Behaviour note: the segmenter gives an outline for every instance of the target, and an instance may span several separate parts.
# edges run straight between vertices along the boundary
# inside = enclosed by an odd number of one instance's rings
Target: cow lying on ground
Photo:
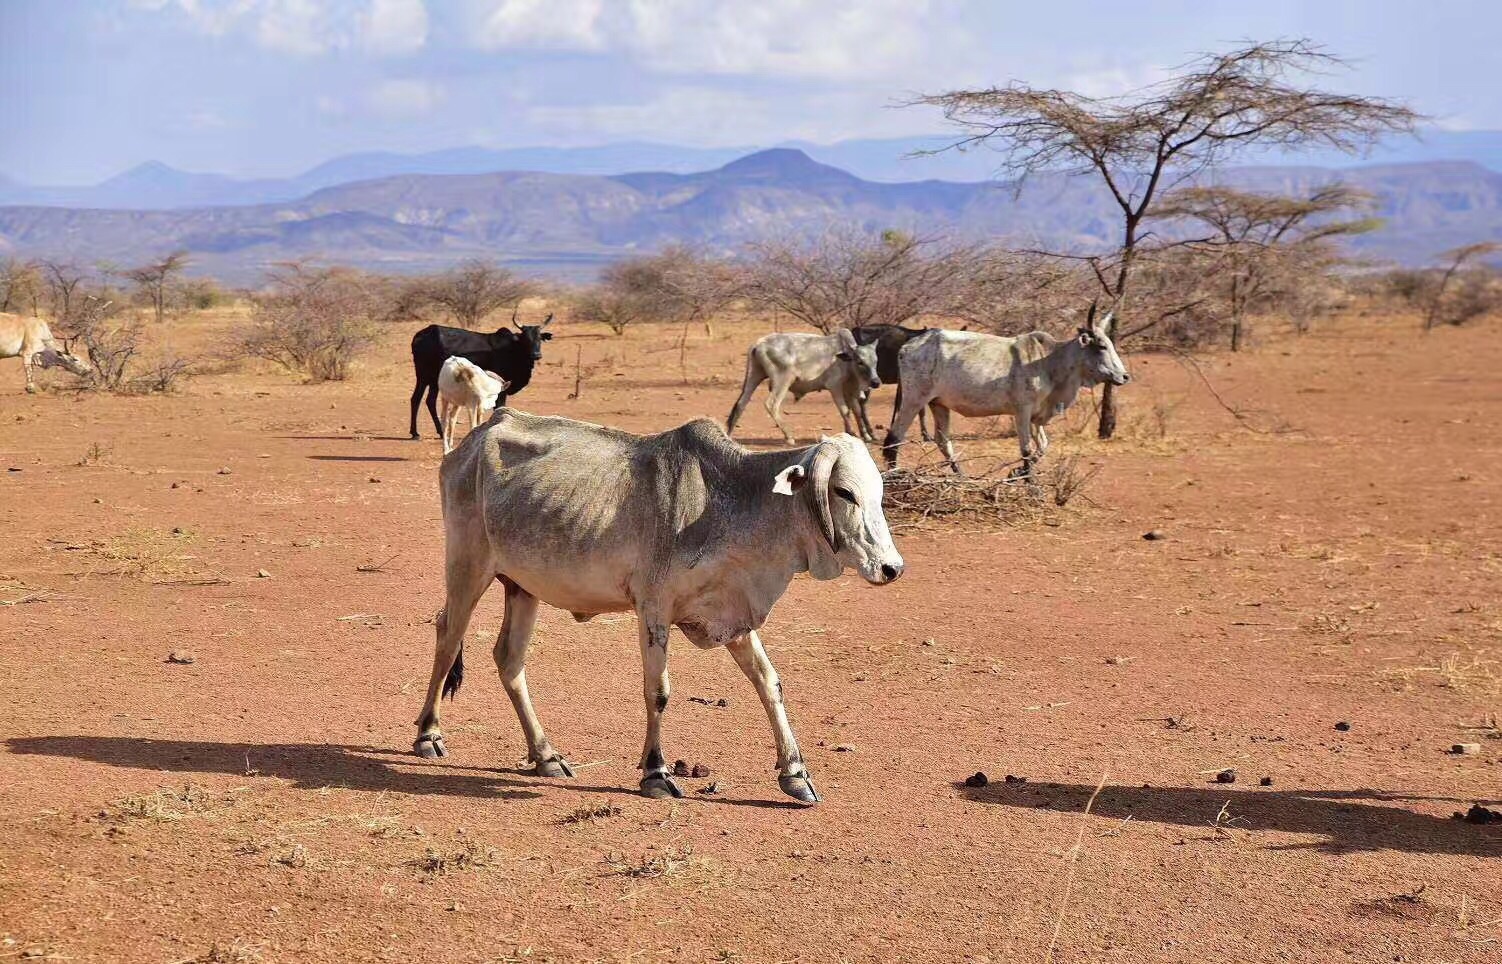
[[[850,330],[859,345],[875,345],[878,377],[883,384],[896,386],[897,390],[893,410],[893,419],[901,406],[902,394],[900,379],[899,352],[910,340],[932,329],[909,329],[899,325],[876,324],[855,327]],[[864,425],[870,426],[867,410],[868,391],[860,394],[860,416]],[[931,441],[924,410],[920,409],[918,416],[921,434],[924,441]]]
[[[477,427],[483,414],[494,409],[499,396],[507,390],[509,384],[498,375],[483,370],[463,357],[455,356],[446,360],[440,370],[438,384],[442,424],[443,447],[445,454],[452,450],[454,423],[460,410],[467,410],[470,417],[470,432]]]
[[[876,349],[871,345],[859,345],[850,331],[843,329],[833,336],[808,333],[776,333],[763,336],[749,349],[743,388],[727,419],[726,432],[732,434],[743,411],[757,387],[764,381],[771,382],[765,407],[789,445],[797,441],[781,418],[781,407],[787,395],[791,393],[795,401],[816,391],[828,391],[834,400],[846,433],[858,434],[867,441],[875,442],[874,433],[866,419],[859,393],[879,386]],[[857,421],[852,432],[852,413]]]
[[[496,406],[505,405],[507,396],[521,392],[530,381],[535,364],[542,357],[542,343],[554,337],[546,329],[554,318],[550,313],[541,325],[518,325],[516,331],[503,328],[487,333],[438,325],[428,326],[415,333],[411,347],[416,384],[411,397],[410,438],[418,440],[417,415],[425,393],[427,406],[438,434],[444,434],[437,407],[438,379],[442,364],[451,356],[464,357],[482,369],[499,374],[510,386],[497,398]]]
[[[501,681],[520,719],[531,762],[539,776],[572,776],[572,768],[550,742],[532,707],[523,668],[540,601],[571,612],[581,622],[603,612],[637,612],[647,723],[640,764],[642,793],[650,797],[678,797],[660,742],[660,721],[670,699],[667,660],[670,627],[676,626],[698,648],[726,647],[756,689],[772,725],[781,790],[804,802],[819,800],[786,717],[779,680],[756,633],[797,572],[832,580],[850,566],[871,584],[890,584],[904,569],[882,511],[883,480],[863,444],[844,434],[803,449],[752,453],[732,441],[711,421],[702,418],[662,434],[644,437],[569,419],[499,409],[491,421],[467,437],[441,465],[441,484],[446,543],[446,602],[437,619],[437,648],[414,750],[425,758],[447,755],[440,727],[440,697],[458,689],[463,674],[462,641],[481,594],[496,580],[505,587],[506,612],[494,653]]]
[[[1021,473],[1028,474],[1050,444],[1043,425],[1072,406],[1082,386],[1106,383],[1123,386],[1131,379],[1107,332],[1110,314],[1098,325],[1080,328],[1076,337],[1061,342],[1042,330],[1011,337],[936,329],[909,342],[900,352],[902,403],[882,445],[888,467],[895,467],[899,449],[916,414],[926,405],[933,412],[935,436],[953,472],[961,474],[950,436],[950,412],[968,416],[1014,415],[1023,464]]]
[[[60,366],[76,375],[87,375],[93,370],[89,362],[73,354],[66,344],[61,344],[54,338],[47,323],[40,318],[0,312],[0,358],[20,357],[25,377],[25,390],[29,393],[35,392],[34,367],[46,368]]]

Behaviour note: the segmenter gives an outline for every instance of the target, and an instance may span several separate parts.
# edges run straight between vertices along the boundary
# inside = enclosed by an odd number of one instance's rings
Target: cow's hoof
[[[674,799],[684,797],[683,791],[675,784],[673,780],[665,775],[658,775],[645,778],[640,782],[640,788],[643,795],[652,799]]]
[[[413,433],[409,435],[409,440],[416,441],[421,441],[421,436],[417,433]]]
[[[534,767],[534,774],[540,777],[559,778],[571,778],[575,775],[572,766],[561,756],[555,756],[550,759],[538,762]]]
[[[433,759],[446,757],[448,753],[441,734],[437,733],[419,735],[413,746],[414,751],[418,756],[429,759]]]
[[[820,802],[821,800],[807,772],[797,774],[784,774],[779,776],[779,786],[785,794],[801,802],[811,804]]]

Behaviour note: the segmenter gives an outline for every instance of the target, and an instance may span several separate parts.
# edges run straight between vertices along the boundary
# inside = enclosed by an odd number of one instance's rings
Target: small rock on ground
[[[1351,724],[1346,721],[1341,721],[1334,724],[1335,730],[1343,732],[1349,731],[1351,728]]]
[[[711,771],[707,765],[700,763],[696,763],[691,767],[690,776],[694,778],[705,778],[709,776]]]
[[[988,785],[989,779],[984,772],[977,771],[976,773],[966,778],[964,781],[965,786],[972,788],[981,788]]]
[[[1477,743],[1459,743],[1453,745],[1449,751],[1451,754],[1460,755],[1478,755],[1481,751],[1481,746]]]
[[[1269,787],[1273,785],[1273,778],[1269,776],[1263,776],[1259,782],[1262,787]]]
[[[1237,775],[1235,770],[1229,768],[1220,771],[1215,774],[1215,782],[1229,784],[1235,782]]]
[[[167,662],[174,664],[187,665],[195,662],[195,656],[189,652],[184,650],[175,650],[170,652],[167,658]]]
[[[1489,808],[1478,803],[1472,805],[1466,813],[1455,812],[1452,818],[1474,824],[1491,824],[1502,823],[1502,811]]]
[[[1142,538],[1147,541],[1157,541],[1166,539],[1167,535],[1162,529],[1152,529],[1143,534]]]

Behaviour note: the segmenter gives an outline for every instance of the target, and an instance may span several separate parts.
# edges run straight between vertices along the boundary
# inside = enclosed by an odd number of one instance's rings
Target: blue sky
[[[290,175],[338,154],[360,150],[422,151],[470,144],[503,147],[651,140],[702,146],[765,145],[791,139],[821,141],[929,133],[942,128],[932,114],[890,106],[913,92],[1002,83],[1014,78],[1105,95],[1149,83],[1192,54],[1247,38],[1310,36],[1355,62],[1355,70],[1329,81],[1346,89],[1403,99],[1449,128],[1502,129],[1502,85],[1496,80],[1502,5],[1494,0],[1259,0],[1255,2],[926,0],[94,0],[0,0],[0,172],[33,183],[90,183],[151,158],[182,168],[254,176]]]

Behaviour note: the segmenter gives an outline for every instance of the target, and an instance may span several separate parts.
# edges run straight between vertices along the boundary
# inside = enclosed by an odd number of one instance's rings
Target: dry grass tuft
[[[622,855],[608,855],[605,862],[612,873],[640,880],[663,878],[677,875],[686,870],[693,860],[692,848],[685,847],[680,849],[668,848],[661,853],[645,856],[636,861],[629,861]]]
[[[440,850],[429,846],[424,856],[407,861],[406,865],[413,868],[426,875],[440,875],[466,871],[489,866],[497,859],[498,853],[494,848],[483,845],[471,840],[465,840],[461,846],[451,850]]]
[[[1396,690],[1404,690],[1421,681],[1431,680],[1441,687],[1462,693],[1494,696],[1502,693],[1502,661],[1487,657],[1487,650],[1473,650],[1469,652],[1453,652],[1440,657],[1433,664],[1389,669],[1382,672],[1381,677]]]
[[[620,807],[613,804],[601,804],[593,806],[581,806],[562,818],[559,822],[565,825],[577,824],[587,822],[592,822],[620,815],[622,811]]]
[[[155,584],[208,584],[226,582],[222,576],[208,573],[198,562],[196,556],[182,551],[193,544],[195,535],[181,530],[168,531],[146,528],[132,528],[116,536],[81,544],[62,543],[63,550],[84,553],[109,563],[109,567],[90,571],[88,575],[114,575],[127,576]]]

